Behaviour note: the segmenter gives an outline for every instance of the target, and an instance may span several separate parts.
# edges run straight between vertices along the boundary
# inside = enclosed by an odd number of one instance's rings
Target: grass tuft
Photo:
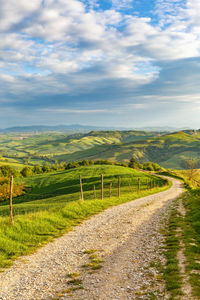
[[[80,276],[80,273],[70,273],[66,275],[68,276],[66,277],[71,278],[76,278]]]
[[[80,279],[76,279],[78,278],[68,281],[68,284],[73,285],[81,285],[82,284],[82,280]]]

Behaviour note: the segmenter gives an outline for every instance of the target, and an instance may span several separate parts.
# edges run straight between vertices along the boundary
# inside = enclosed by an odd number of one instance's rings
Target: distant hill
[[[116,161],[127,161],[134,155],[140,162],[151,161],[157,163],[166,168],[179,169],[185,169],[185,159],[190,158],[196,158],[200,160],[200,130],[187,130],[185,131],[176,132],[169,134],[159,135],[158,133],[148,137],[139,135],[134,137],[130,135],[125,138],[119,143],[97,145],[93,147],[80,151],[55,157],[58,161],[64,160],[69,161],[87,159],[108,159]]]
[[[46,125],[26,126],[21,126],[11,127],[3,129],[0,129],[0,133],[26,133],[30,132],[34,133],[43,132],[85,132],[107,130],[107,131],[120,130],[133,130],[138,131],[159,132],[171,132],[183,130],[188,128],[178,128],[165,126],[161,127],[150,127],[132,128],[128,128],[128,129],[121,127],[112,127],[96,126],[92,126],[76,124],[71,124],[73,125],[62,125],[50,126]]]
[[[0,129],[0,132],[9,133],[16,132],[20,133],[21,132],[52,132],[50,131],[57,132],[63,132],[61,131],[67,132],[65,131],[74,132],[85,131],[98,130],[102,130],[107,128],[92,126],[87,126],[75,124],[73,125],[66,125],[48,126],[41,125],[33,126],[23,126],[11,127],[3,129]]]
[[[0,137],[0,164],[4,164],[8,163],[20,169],[20,165],[25,165],[29,164],[33,165],[38,164],[61,162],[67,162],[86,159],[92,160],[103,159],[108,159],[113,161],[128,162],[132,156],[136,157],[141,163],[151,161],[157,163],[166,168],[181,169],[185,168],[184,159],[193,157],[200,160],[200,130],[187,130],[169,133],[163,132],[154,132],[127,130],[121,131],[117,130],[111,131],[99,131],[94,129],[89,132],[38,132],[38,134],[13,132],[12,134],[2,133]]]
[[[77,124],[73,124],[71,125],[62,125],[50,126],[46,125],[26,126],[21,126],[11,127],[3,129],[0,129],[0,132],[3,133],[25,133],[30,132],[34,133],[43,132],[88,132],[94,130],[98,131],[103,130],[125,130],[125,128],[115,127],[95,126],[83,125]]]
[[[151,127],[142,127],[134,128],[135,130],[144,131],[149,131],[164,132],[174,132],[179,131],[188,130],[188,127],[179,128],[175,127],[165,126],[155,126]]]

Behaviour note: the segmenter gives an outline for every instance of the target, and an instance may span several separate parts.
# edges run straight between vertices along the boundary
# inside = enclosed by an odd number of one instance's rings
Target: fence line
[[[104,180],[104,175],[102,174],[99,179],[99,185],[94,184],[92,176],[90,180],[88,185],[87,178],[83,181],[82,175],[79,176],[80,200],[83,202],[86,196],[85,193],[87,193],[89,200],[93,194],[92,199],[104,199],[104,197],[121,197],[122,192],[140,193],[142,190],[146,190],[151,189],[154,187],[166,185],[167,181],[161,178],[157,178],[148,180],[147,178],[134,178],[133,180],[129,179],[125,176],[117,176],[119,175],[108,176],[106,180]],[[23,211],[23,208],[13,206],[13,187],[14,179],[12,176],[10,179],[10,201],[9,205],[10,209],[10,221],[12,225],[14,223],[13,216],[13,211],[15,215],[27,212],[28,213],[44,210],[47,208],[39,207],[31,208],[27,210]],[[6,207],[0,207],[0,211],[2,216],[8,216],[8,211]],[[115,177],[114,183],[113,180],[109,181],[109,177]],[[74,192],[74,196],[77,193],[78,189]],[[99,198],[98,193],[100,193],[100,198]],[[95,182],[97,178],[95,175]],[[92,187],[90,190],[90,183]],[[52,194],[53,197],[55,194]],[[64,205],[64,201],[63,204],[59,205]],[[45,197],[46,195],[42,196]]]
[[[83,189],[82,182],[82,177],[80,174],[80,185],[81,197],[81,201],[85,200],[84,199]]]
[[[103,200],[103,192],[104,186],[103,183],[104,185],[103,178],[103,173],[101,176],[101,200]]]

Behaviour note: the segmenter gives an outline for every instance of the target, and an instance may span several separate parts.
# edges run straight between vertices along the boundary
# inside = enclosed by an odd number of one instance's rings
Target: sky
[[[200,0],[194,0],[83,0],[0,0],[0,128],[40,124],[43,125],[76,124],[123,127],[166,126],[200,128]]]

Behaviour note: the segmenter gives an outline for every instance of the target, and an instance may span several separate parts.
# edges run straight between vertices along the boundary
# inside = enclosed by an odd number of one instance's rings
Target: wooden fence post
[[[10,219],[12,226],[14,222],[13,219],[13,210],[12,201],[13,187],[13,176],[11,176],[10,181]]]
[[[140,191],[140,178],[138,178],[138,194]]]
[[[118,196],[120,199],[120,184],[121,180],[120,179],[120,175],[118,178]]]
[[[111,180],[109,187],[109,196],[111,199],[112,195],[112,182]]]
[[[128,181],[129,187],[131,191],[132,194],[133,192],[133,191],[132,187],[130,183],[130,181]]]
[[[101,200],[103,200],[103,187],[104,189],[103,184],[103,173],[101,176]]]
[[[80,174],[80,185],[81,197],[81,201],[85,200],[84,199],[83,189],[82,182],[82,177]]]
[[[152,179],[151,177],[150,188],[151,190],[153,185]]]
[[[94,184],[94,199],[96,199],[96,188]]]
[[[146,184],[148,190],[148,179],[146,179]]]

